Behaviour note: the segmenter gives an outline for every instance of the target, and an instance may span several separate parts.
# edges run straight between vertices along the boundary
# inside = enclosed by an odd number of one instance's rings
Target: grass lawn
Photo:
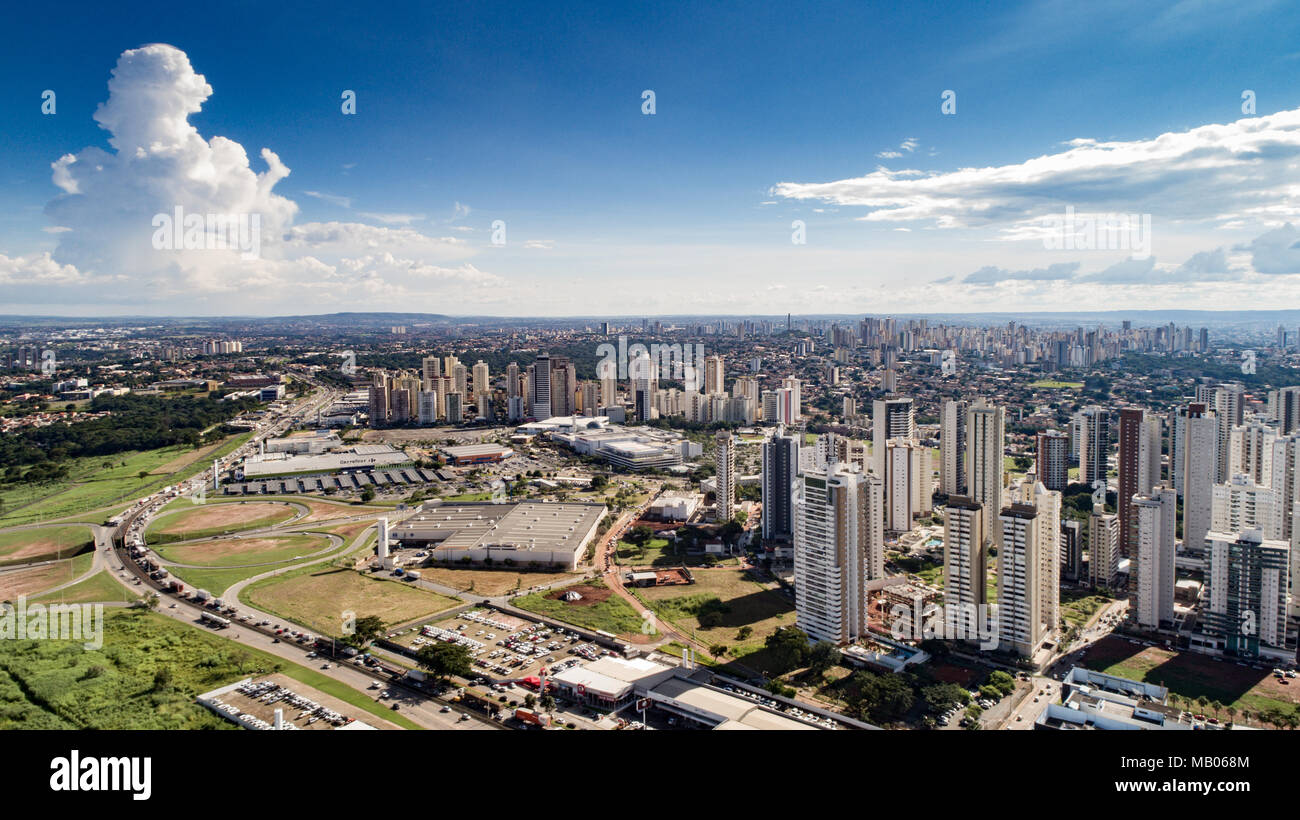
[[[1062,590],[1060,597],[1061,613],[1062,617],[1069,626],[1082,627],[1099,610],[1115,599],[1102,595],[1092,594],[1082,591]]]
[[[1164,686],[1172,693],[1192,700],[1203,696],[1224,706],[1255,711],[1271,709],[1299,713],[1300,685],[1282,686],[1267,672],[1239,666],[1229,660],[1217,661],[1209,656],[1130,644],[1126,639],[1112,636],[1098,642],[1083,656],[1082,665],[1105,673]]]
[[[463,591],[467,591],[489,597],[496,597],[520,589],[527,589],[534,586],[545,585],[580,577],[581,573],[541,573],[436,567],[422,567],[420,571],[424,580]]]
[[[88,552],[73,558],[48,563],[36,567],[17,569],[0,574],[0,600],[12,601],[21,596],[34,596],[61,584],[74,580],[91,569],[94,555]]]
[[[0,566],[70,557],[85,549],[92,547],[94,540],[91,529],[81,526],[71,525],[4,532],[0,534]]]
[[[161,615],[136,610],[107,612],[104,621],[104,646],[98,650],[88,650],[78,641],[0,641],[0,728],[87,729],[238,729],[195,702],[196,695],[249,676],[279,672],[337,698],[362,711],[408,728],[419,728],[401,714],[380,706],[349,687],[312,670]]]
[[[660,617],[668,621],[703,645],[725,644],[730,648],[726,657],[741,660],[763,649],[765,639],[780,627],[795,625],[794,604],[782,595],[750,579],[748,571],[736,569],[700,569],[692,572],[697,582],[691,585],[634,589],[634,593]],[[717,612],[718,624],[710,627],[701,626],[700,617],[711,611]],[[746,626],[751,633],[743,641],[738,634]]]
[[[326,549],[330,542],[323,536],[299,534],[281,536],[249,537],[158,547],[157,552],[165,560],[181,564],[198,565],[206,567],[238,567],[278,563],[306,557]]]
[[[602,600],[594,600],[594,596],[574,602],[548,597],[556,592],[542,592],[520,597],[512,601],[512,606],[591,630],[600,630],[619,635],[642,635],[643,618],[627,601],[612,592]],[[579,586],[610,592],[602,580]]]
[[[57,592],[46,593],[33,598],[33,602],[54,603],[131,602],[138,600],[140,596],[133,594],[110,576],[107,571],[101,571],[87,579]]]
[[[80,457],[62,462],[68,467],[68,477],[61,481],[40,486],[8,485],[0,493],[6,513],[0,518],[0,526],[10,526],[83,515],[86,520],[101,520],[110,516],[102,513],[90,517],[87,512],[126,503],[164,487],[186,480],[208,466],[212,459],[233,451],[253,434],[246,433],[231,437],[201,450],[202,455],[176,473],[159,473],[181,458],[194,453],[193,448],[180,445],[146,451],[133,451],[98,457]]]
[[[177,499],[147,527],[144,540],[151,545],[209,537],[244,530],[274,526],[293,518],[298,512],[286,503],[255,501],[244,503],[222,503],[195,505],[185,499]]]
[[[313,566],[253,583],[242,591],[240,597],[247,604],[303,625],[325,635],[340,636],[345,612],[353,612],[357,618],[376,615],[389,627],[428,616],[454,607],[460,603],[458,599],[436,594],[404,582],[375,579],[352,570],[322,565]]]

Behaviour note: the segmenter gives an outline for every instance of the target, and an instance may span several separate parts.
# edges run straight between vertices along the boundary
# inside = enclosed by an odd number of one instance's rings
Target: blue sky
[[[346,7],[228,3],[216,10],[173,4],[32,6],[12,9],[0,75],[0,128],[6,136],[0,177],[0,295],[19,312],[274,313],[311,308],[527,315],[915,310],[952,297],[951,309],[1080,307],[1080,292],[1104,307],[1221,307],[1227,293],[1273,294],[1267,307],[1300,306],[1292,274],[1300,275],[1293,212],[1300,207],[1299,130],[1289,118],[1239,129],[1255,136],[1244,182],[1234,167],[1206,177],[1196,139],[1162,161],[1112,161],[1117,155],[1158,150],[1157,136],[1243,120],[1241,91],[1255,91],[1258,118],[1300,109],[1300,16],[1282,3],[1171,2],[1150,4],[1051,2],[1030,4],[608,4],[419,3]],[[257,198],[194,193],[167,176],[206,166],[201,151],[140,168],[122,157],[95,183],[57,187],[50,164],[70,153],[87,174],[90,146],[113,152],[94,115],[122,53],[153,43],[172,45],[212,89],[187,122],[204,142],[221,136],[242,146],[256,175],[269,168],[258,152],[269,148],[290,172],[273,186],[279,209],[259,263],[226,268],[211,256],[146,258],[117,242],[140,227],[140,215],[186,208],[262,209]],[[1153,215],[1152,263],[1115,269],[1129,253],[1049,251],[1025,226],[1066,208]],[[189,75],[171,68],[120,92],[129,117],[152,117],[150,87]],[[1079,138],[1110,145],[1092,158],[1065,154]],[[1234,131],[1211,135],[1211,157],[1240,136]],[[339,112],[344,88],[357,92],[356,116]],[[944,89],[957,91],[957,115],[939,111]],[[43,89],[57,92],[57,114],[40,113]],[[656,114],[641,114],[642,90],[655,90]],[[506,222],[507,244],[491,244],[491,223]],[[795,219],[805,222],[806,245],[790,242]],[[289,248],[273,238],[294,227],[303,232]],[[1035,157],[1049,158],[1037,172],[1019,173]],[[960,169],[1003,169],[970,179]]]

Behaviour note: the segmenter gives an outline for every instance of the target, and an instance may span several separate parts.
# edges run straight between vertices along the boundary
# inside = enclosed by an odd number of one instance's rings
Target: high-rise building
[[[1089,406],[1082,409],[1077,417],[1079,445],[1080,481],[1094,487],[1097,482],[1105,483],[1107,479],[1107,467],[1110,448],[1110,418],[1107,409],[1097,406]]]
[[[796,377],[791,376],[781,379],[781,390],[788,391],[781,394],[780,407],[781,423],[796,424],[802,420],[801,380]]]
[[[732,436],[730,432],[724,430],[716,432],[715,439],[716,492],[715,519],[718,523],[730,521],[734,515],[735,497],[735,450]]]
[[[964,401],[951,399],[943,401],[940,424],[940,492],[948,496],[965,495],[967,491],[966,458],[966,405]]]
[[[909,531],[915,519],[931,512],[933,487],[929,448],[923,446],[915,439],[896,438],[885,441],[884,472],[880,474],[885,492],[885,529],[890,532],[901,533]]]
[[[884,543],[881,511],[882,493],[880,480],[836,463],[809,466],[797,477],[794,504],[794,560],[796,625],[812,638],[843,644],[867,635],[868,582],[884,577]]]
[[[506,372],[506,393],[507,399],[521,395],[520,369],[517,363],[512,361],[507,365]]]
[[[1175,549],[1177,494],[1172,488],[1161,485],[1132,498],[1131,507],[1135,529],[1132,577],[1136,579],[1134,610],[1135,621],[1144,628],[1155,629],[1174,622],[1175,568]]]
[[[1180,420],[1182,428],[1181,445],[1171,456],[1181,467],[1183,506],[1183,541],[1185,549],[1199,551],[1205,546],[1205,534],[1209,531],[1214,487],[1216,481],[1218,452],[1217,442],[1218,426],[1213,413],[1202,403],[1191,403]]]
[[[1230,461],[1231,431],[1244,422],[1244,388],[1240,383],[1220,385],[1212,390],[1213,409],[1218,425],[1218,462],[1215,483],[1225,483],[1231,476]]]
[[[991,406],[981,397],[967,411],[966,434],[967,449],[966,453],[968,496],[984,506],[986,519],[990,523],[1001,512],[1003,505],[1003,476],[1005,440],[1005,408]],[[994,544],[1000,544],[1003,528],[999,526],[988,526],[989,533]]]
[[[876,475],[884,477],[885,472],[885,442],[890,439],[913,439],[917,437],[914,406],[911,398],[894,398],[873,401],[872,430],[872,470]]]
[[[464,418],[463,395],[455,390],[446,394],[445,398],[448,422],[452,424],[461,424]]]
[[[1072,582],[1078,582],[1083,576],[1083,536],[1081,522],[1076,520],[1061,520],[1060,578]]]
[[[1284,541],[1266,539],[1258,529],[1239,532],[1223,533],[1212,530],[1207,536],[1210,569],[1207,575],[1208,601],[1202,620],[1205,632],[1223,639],[1227,650],[1246,657],[1258,657],[1264,649],[1273,657],[1294,658],[1294,637],[1288,634],[1286,600],[1291,562],[1290,545]]]
[[[1050,511],[1023,500],[1028,495],[1038,501],[1041,497],[1033,490],[1012,493],[1013,501],[1000,511],[1001,542],[998,553],[998,649],[1032,658],[1054,633],[1055,621],[1049,628],[1047,618],[1056,605],[1043,597],[1048,582],[1043,572],[1047,564],[1057,567],[1059,548],[1059,515],[1055,521],[1050,537],[1043,538],[1048,526],[1039,516],[1050,517]],[[1058,511],[1060,494],[1056,494]],[[1052,597],[1060,596],[1058,589]]]
[[[1104,505],[1094,504],[1093,510],[1089,518],[1089,531],[1088,535],[1089,555],[1088,570],[1090,583],[1093,588],[1112,590],[1116,587],[1119,563],[1119,524],[1117,515],[1106,513]]]
[[[551,380],[551,359],[549,353],[543,353],[538,355],[536,359],[529,369],[529,380],[531,392],[529,406],[532,417],[538,420],[544,420],[553,416],[552,409]]]
[[[704,394],[715,394],[725,392],[724,383],[725,372],[724,367],[724,362],[721,356],[714,355],[705,358],[704,388]]]
[[[550,411],[553,416],[572,416],[576,414],[576,393],[577,389],[576,370],[570,359],[564,356],[550,356],[550,381],[549,385],[550,403]]]
[[[1245,475],[1253,482],[1259,484],[1267,483],[1271,469],[1272,445],[1277,436],[1276,428],[1261,422],[1252,420],[1232,428],[1229,434],[1229,478],[1238,475]]]
[[[1037,435],[1036,462],[1036,473],[1047,489],[1057,491],[1064,491],[1069,483],[1069,440],[1066,434],[1051,430],[1042,432]]]
[[[1221,533],[1260,529],[1266,538],[1282,540],[1281,516],[1277,514],[1278,500],[1273,488],[1256,484],[1247,475],[1239,474],[1233,476],[1228,483],[1214,485],[1213,490],[1210,529]]]
[[[489,366],[480,359],[473,367],[472,371],[473,385],[473,396],[476,403],[480,396],[490,395],[490,379]]]
[[[789,541],[793,536],[793,516],[792,503],[799,462],[799,437],[784,435],[784,430],[778,429],[777,434],[766,440],[762,447],[762,475],[761,482],[762,518],[762,536],[764,540]]]
[[[418,423],[423,426],[436,424],[438,420],[437,403],[437,393],[432,390],[421,390],[418,395],[417,401],[418,405]]]
[[[989,542],[984,508],[981,504],[965,496],[949,496],[944,517],[944,565],[945,569],[944,608],[945,625],[953,637],[969,640],[981,634],[979,618],[988,618],[987,575],[987,549]]]
[[[1118,488],[1117,506],[1120,523],[1120,548],[1123,555],[1131,557],[1136,527],[1132,509],[1134,496],[1147,494],[1160,480],[1161,432],[1159,416],[1137,408],[1126,408],[1121,411],[1119,429]]]
[[[1278,423],[1278,430],[1280,435],[1287,436],[1300,432],[1300,386],[1291,386],[1268,392],[1268,417]]]
[[[1034,473],[1030,473],[1008,491],[1009,502],[1032,505],[1037,511],[1036,519],[1039,568],[1037,573],[1039,586],[1039,607],[1042,628],[1049,637],[1058,630],[1060,617],[1059,602],[1062,530],[1061,525],[1061,493],[1046,488]]]
[[[422,389],[426,391],[433,391],[433,380],[441,375],[441,360],[435,356],[427,356],[422,358]]]

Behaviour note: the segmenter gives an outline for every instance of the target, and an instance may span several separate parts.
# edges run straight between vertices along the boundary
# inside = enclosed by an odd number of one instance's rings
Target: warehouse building
[[[434,562],[459,563],[467,557],[472,564],[501,563],[511,565],[546,567],[560,566],[570,571],[576,570],[596,536],[597,529],[606,510],[603,504],[530,502],[517,503],[463,502],[426,504],[415,514],[393,528],[391,537],[405,547],[431,549]]]
[[[237,472],[237,479],[265,477],[306,473],[331,473],[345,471],[367,470],[407,463],[411,460],[404,452],[388,445],[377,444],[373,445],[360,445],[335,453],[311,454],[269,453],[248,455]]]

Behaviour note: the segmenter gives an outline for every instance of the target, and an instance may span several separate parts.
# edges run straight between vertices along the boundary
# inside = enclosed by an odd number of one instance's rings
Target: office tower
[[[892,438],[916,439],[916,430],[914,406],[911,398],[894,398],[873,401],[872,430],[873,452],[872,458],[873,472],[877,475],[884,477],[885,442]]]
[[[1216,483],[1224,483],[1231,477],[1230,460],[1231,431],[1244,422],[1244,387],[1239,384],[1223,384],[1213,389],[1212,396],[1213,408],[1218,425],[1218,463],[1216,473]],[[1198,388],[1198,400],[1201,393]]]
[[[1080,436],[1079,441],[1080,482],[1093,486],[1099,481],[1105,483],[1107,479],[1107,466],[1110,444],[1110,420],[1108,411],[1098,406],[1085,407],[1078,415]]]
[[[1029,658],[1033,657],[1052,633],[1044,627],[1045,609],[1050,609],[1043,597],[1045,552],[1050,553],[1052,566],[1056,566],[1059,547],[1059,518],[1051,537],[1046,544],[1042,536],[1045,528],[1037,505],[1018,499],[1002,509],[999,516],[1001,535],[998,558],[998,649]],[[1024,498],[1023,493],[1012,493],[1012,497]]]
[[[1130,556],[1135,536],[1135,521],[1132,509],[1134,496],[1148,493],[1160,480],[1161,429],[1159,417],[1146,411],[1133,408],[1126,408],[1121,411],[1119,429],[1118,486],[1117,506],[1120,523],[1120,547],[1122,555]]]
[[[784,417],[779,420],[787,424],[797,424],[802,418],[801,389],[801,380],[795,377],[786,377],[781,380],[781,389],[789,392],[781,394],[781,412]]]
[[[716,394],[725,392],[724,383],[724,363],[722,357],[717,355],[705,357],[704,394]]]
[[[543,353],[538,355],[534,362],[529,369],[529,379],[531,392],[530,399],[530,414],[537,420],[544,420],[552,417],[551,374],[551,363],[549,354]]]
[[[1089,548],[1089,582],[1096,589],[1114,589],[1117,581],[1119,561],[1119,529],[1118,516],[1106,513],[1104,505],[1095,504],[1089,518],[1088,544]]]
[[[910,530],[915,519],[923,515],[928,515],[932,509],[932,472],[929,448],[922,446],[916,439],[890,439],[885,442],[884,472],[880,474],[885,492],[885,527],[888,532],[902,533]]]
[[[1210,530],[1222,533],[1259,529],[1266,538],[1282,540],[1281,516],[1276,515],[1279,500],[1271,487],[1255,484],[1248,475],[1237,474],[1228,483],[1214,485]]]
[[[473,396],[477,402],[480,396],[490,395],[490,381],[489,366],[480,359],[473,367],[472,371],[473,385]]]
[[[436,424],[438,420],[437,399],[437,394],[435,391],[426,389],[419,392],[418,397],[418,423],[422,426],[426,426]]]
[[[552,416],[575,416],[576,370],[569,358],[562,356],[550,356],[549,361],[550,374],[549,379],[550,411]]]
[[[764,540],[774,540],[789,541],[793,535],[793,517],[792,502],[799,462],[799,437],[785,435],[783,429],[778,429],[777,434],[766,440],[762,446],[762,480],[761,489],[762,511],[762,536]]]
[[[1174,457],[1182,464],[1181,473],[1183,494],[1183,537],[1184,549],[1200,550],[1204,545],[1205,533],[1209,532],[1214,489],[1217,474],[1218,452],[1217,440],[1218,426],[1213,413],[1202,403],[1191,403],[1180,419],[1182,430],[1182,443]]]
[[[729,521],[733,518],[735,502],[735,450],[731,433],[727,431],[718,431],[715,436],[716,495],[715,512],[715,521],[721,523]]]
[[[944,516],[944,565],[945,569],[944,602],[945,625],[953,637],[968,640],[980,635],[979,618],[988,618],[987,577],[987,553],[988,539],[985,513],[981,504],[965,496],[955,495],[949,497]]]
[[[966,462],[966,404],[963,400],[944,400],[941,411],[940,430],[940,492],[948,496],[965,495],[967,491]]]
[[[1278,423],[1278,430],[1280,435],[1287,436],[1300,431],[1300,386],[1291,386],[1268,392],[1268,417]]]
[[[449,423],[457,425],[463,423],[464,418],[463,399],[463,395],[455,390],[446,394],[445,398],[447,419]]]
[[[794,501],[794,560],[796,624],[814,640],[826,640],[840,645],[867,635],[868,582],[884,577],[884,541],[881,522],[882,489],[880,480],[838,464],[811,465],[797,477]]]
[[[441,375],[441,360],[435,356],[427,356],[422,358],[422,388],[425,392],[433,390],[433,380]]]
[[[1177,495],[1172,488],[1161,485],[1131,499],[1135,527],[1133,567],[1129,575],[1136,579],[1133,611],[1137,623],[1144,628],[1155,629],[1164,624],[1172,624],[1174,618],[1176,513]]]
[[[1068,435],[1055,431],[1045,431],[1037,434],[1036,463],[1036,473],[1047,489],[1057,491],[1064,491],[1069,482]]]
[[[1083,576],[1083,542],[1081,521],[1073,520],[1062,520],[1060,525],[1061,529],[1060,577],[1065,580],[1073,582],[1079,581]]]
[[[986,519],[991,525],[993,518],[999,514],[1003,506],[1003,475],[1005,439],[1005,408],[991,406],[981,397],[967,411],[966,434],[966,453],[968,496],[984,506]],[[1003,528],[999,526],[988,526],[989,535],[995,545],[1000,545]]]
[[[1259,657],[1262,648],[1272,649],[1271,657],[1277,657],[1283,649],[1288,660],[1294,659],[1294,646],[1287,633],[1286,600],[1291,563],[1290,546],[1286,541],[1267,539],[1258,529],[1226,533],[1211,531],[1207,536],[1210,569],[1207,575],[1208,602],[1201,621],[1205,632],[1224,639],[1228,651],[1247,657]]]

